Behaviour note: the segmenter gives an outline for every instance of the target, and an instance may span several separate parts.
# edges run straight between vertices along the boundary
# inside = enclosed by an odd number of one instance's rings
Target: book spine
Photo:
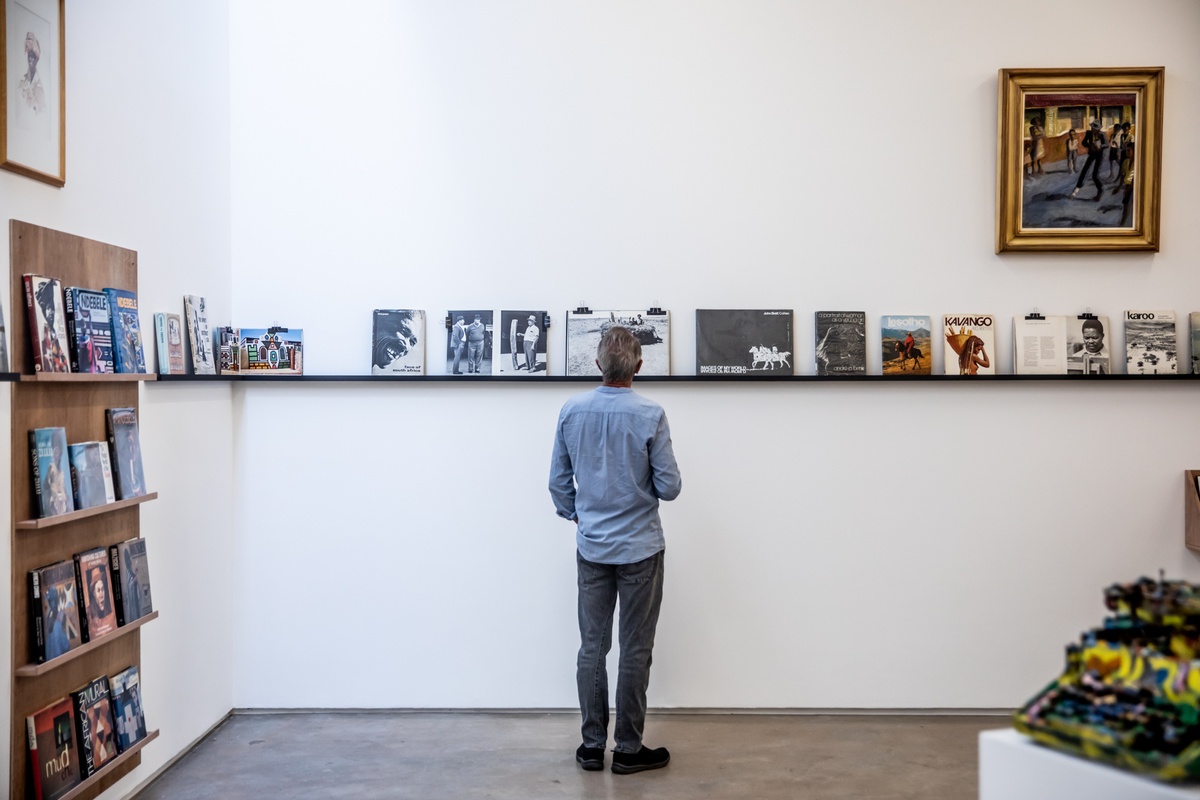
[[[111,588],[118,627],[126,625],[125,604],[123,590],[123,582],[121,578],[119,549],[119,545],[109,545],[109,555],[111,578]]]
[[[75,313],[78,305],[76,301],[76,290],[72,287],[68,287],[64,293],[64,297],[70,366],[71,372],[80,372],[78,341],[78,326]]]
[[[31,456],[31,479],[34,496],[34,506],[39,518],[46,516],[43,504],[43,500],[36,431],[32,430],[29,433],[29,440]]]
[[[33,280],[35,276],[26,273],[23,277],[27,310],[27,316],[30,333],[30,351],[32,355],[34,372],[39,372],[43,370],[40,346],[41,339],[38,330],[36,306],[33,291]]]
[[[36,663],[44,663],[46,659],[44,622],[41,611],[42,606],[41,601],[40,580],[37,570],[32,570],[29,574],[30,603],[32,640],[34,647],[33,655]]]
[[[70,693],[73,711],[73,723],[79,747],[79,766],[81,779],[86,779],[96,772],[94,761],[94,754],[90,732],[90,721],[87,713],[89,705],[84,702],[92,688],[92,683],[82,690]]]
[[[31,786],[31,796],[36,800],[43,800],[43,791],[41,779],[41,767],[40,756],[37,744],[36,729],[36,718],[30,715],[26,720],[26,726],[28,742]]]
[[[80,633],[80,642],[86,643],[90,641],[89,623],[86,602],[81,563],[77,554],[73,559],[76,582],[76,604],[79,611]]]
[[[117,466],[119,462],[113,417],[113,409],[106,409],[105,413],[106,427],[106,435],[110,459],[114,493],[115,498],[122,498],[122,490],[120,478],[120,470]]]
[[[125,363],[120,343],[124,335],[117,295],[114,289],[106,288],[104,292],[109,302],[112,333],[114,373],[123,373],[137,371]]]
[[[158,364],[158,372],[161,374],[170,374],[169,348],[167,338],[165,313],[155,313],[156,352]]]
[[[80,511],[86,507],[83,502],[84,498],[81,493],[81,482],[75,461],[72,457],[69,462],[69,468],[72,486],[72,493],[74,500],[75,508]]]

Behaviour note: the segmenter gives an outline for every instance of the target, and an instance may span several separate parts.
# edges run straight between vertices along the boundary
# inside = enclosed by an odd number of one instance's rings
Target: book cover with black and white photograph
[[[23,280],[30,333],[30,340],[34,371],[66,373],[70,371],[65,313],[61,284],[57,279],[25,273]]]
[[[106,409],[106,428],[113,471],[115,492],[118,500],[124,500],[145,495],[146,489],[143,470],[136,410],[131,407]]]
[[[548,318],[547,310],[500,310],[500,326],[497,332],[500,355],[498,362],[498,374],[509,376],[543,377],[547,375],[547,348],[548,338],[545,331],[545,322]]]
[[[816,311],[815,316],[815,342],[816,374],[820,376],[831,375],[862,375],[866,373],[866,312],[828,311]]]
[[[27,745],[29,752],[30,779],[31,785],[29,797],[39,800],[55,800],[66,795],[81,782],[79,750],[73,717],[73,705],[70,697],[64,696],[26,718]]]
[[[1127,310],[1124,314],[1124,321],[1127,363],[1127,373],[1132,374],[1176,374],[1178,370],[1178,349],[1175,312],[1171,310]]]
[[[75,505],[75,509],[84,509],[115,502],[115,493],[107,442],[93,441],[68,444],[68,451]]]
[[[112,335],[113,331],[109,298],[105,293],[74,287],[66,287],[64,295],[71,371],[82,373],[111,373],[115,372]]]
[[[794,374],[792,355],[794,348],[793,311],[779,309],[697,309],[696,314],[696,375],[762,375],[784,377]]]
[[[602,376],[595,362],[597,349],[604,332],[614,325],[620,325],[629,329],[638,340],[642,349],[643,366],[638,374],[644,376],[667,376],[671,374],[670,361],[670,325],[669,312],[651,314],[646,311],[626,310],[605,310],[583,313],[568,311],[566,315],[567,376]]]
[[[153,607],[145,539],[135,538],[109,546],[109,555],[118,625],[123,626],[153,612]]]
[[[88,778],[118,755],[117,739],[110,698],[108,677],[101,675],[84,686],[69,693],[74,712],[77,736],[80,748],[80,765],[82,777]]]
[[[489,310],[452,310],[447,313],[451,320],[451,327],[447,335],[446,360],[446,373],[453,375],[491,375],[493,367],[492,357],[493,339],[493,312]]]
[[[1190,312],[1189,317],[1191,356],[1191,370],[1192,374],[1200,374],[1200,312]]]
[[[374,309],[372,316],[372,353],[371,374],[378,375],[402,374],[413,375],[423,375],[425,371],[425,311],[412,309]]]
[[[32,429],[29,433],[29,440],[31,459],[31,483],[34,494],[34,505],[39,517],[45,518],[75,511],[74,494],[65,428],[61,427]]]
[[[117,744],[120,751],[125,752],[147,736],[147,732],[142,703],[138,668],[135,664],[110,677],[110,693],[117,732]]]
[[[74,555],[76,583],[79,596],[81,634],[84,642],[90,642],[116,630],[118,626],[112,588],[108,548],[101,546]]]
[[[996,374],[995,357],[995,328],[993,314],[949,314],[942,317],[942,329],[944,337],[944,373],[950,375],[971,376]]]
[[[29,578],[31,625],[31,656],[36,663],[43,663],[62,655],[83,644],[74,560],[64,560],[30,571]]]
[[[159,312],[154,315],[156,336],[158,370],[159,374],[185,374],[184,360],[183,329],[182,318],[178,314]]]
[[[1113,373],[1109,340],[1109,318],[1105,316],[1066,317],[1067,374],[1078,375],[1100,375]]]
[[[932,375],[932,322],[930,316],[912,315],[886,315],[881,318],[881,371],[883,375]]]
[[[1037,314],[1013,317],[1014,350],[1014,373],[1028,375],[1067,374],[1067,317],[1058,315],[1045,316]]]
[[[194,374],[203,375],[216,375],[216,370],[212,334],[207,312],[206,301],[204,297],[192,295],[184,295],[185,316],[189,342]]]

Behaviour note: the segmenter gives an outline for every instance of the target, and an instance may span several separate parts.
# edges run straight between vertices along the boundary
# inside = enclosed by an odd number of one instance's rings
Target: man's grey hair
[[[641,344],[628,328],[614,324],[603,335],[597,349],[597,359],[606,383],[623,383],[631,380],[641,359]]]

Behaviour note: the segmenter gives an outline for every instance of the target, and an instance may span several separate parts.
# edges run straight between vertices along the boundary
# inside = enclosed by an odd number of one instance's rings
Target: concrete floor
[[[902,800],[952,800],[977,797],[977,733],[1008,726],[1005,716],[842,716],[691,714],[651,714],[647,722],[645,744],[670,748],[673,760],[666,769],[624,776],[610,773],[611,751],[604,772],[582,772],[573,759],[579,739],[577,715],[561,713],[438,713],[408,712],[322,713],[294,714],[236,714],[140,794],[136,800],[195,800],[371,798],[538,800],[542,798],[698,799],[705,798]]]

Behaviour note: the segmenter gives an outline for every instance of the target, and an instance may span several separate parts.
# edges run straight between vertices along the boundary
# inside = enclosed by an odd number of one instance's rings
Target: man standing
[[[659,405],[632,392],[633,377],[642,367],[641,345],[628,329],[614,325],[602,335],[595,360],[603,375],[603,386],[568,400],[559,415],[548,486],[558,515],[577,524],[578,617],[581,641],[577,662],[577,685],[582,717],[582,741],[575,758],[586,771],[602,770],[607,739],[609,698],[606,658],[610,648],[615,605],[620,598],[619,641],[620,650],[612,772],[624,774],[665,767],[671,758],[666,748],[648,749],[642,744],[649,670],[662,596],[665,542],[658,510],[660,500],[672,501],[681,491],[681,479],[674,456],[666,415]]]
[[[480,374],[481,370],[486,329],[482,322],[480,314],[475,314],[472,324],[466,328],[466,333],[468,364],[468,373]]]
[[[526,366],[527,371],[531,373],[535,371],[537,361],[536,354],[536,348],[537,342],[540,336],[540,330],[536,324],[536,318],[533,314],[528,317],[528,325],[524,333],[523,340],[523,344]]]
[[[462,374],[459,367],[466,343],[466,329],[464,317],[458,314],[452,330],[450,339],[453,356],[452,374]]]
[[[1098,170],[1104,155],[1107,142],[1099,121],[1092,121],[1090,128],[1084,135],[1082,144],[1088,154],[1085,164],[1078,177],[1076,185],[1069,197],[1075,198],[1087,177],[1089,168],[1092,169],[1092,179],[1098,194],[1092,199],[1098,202],[1103,190],[1103,186],[1098,174]]]

